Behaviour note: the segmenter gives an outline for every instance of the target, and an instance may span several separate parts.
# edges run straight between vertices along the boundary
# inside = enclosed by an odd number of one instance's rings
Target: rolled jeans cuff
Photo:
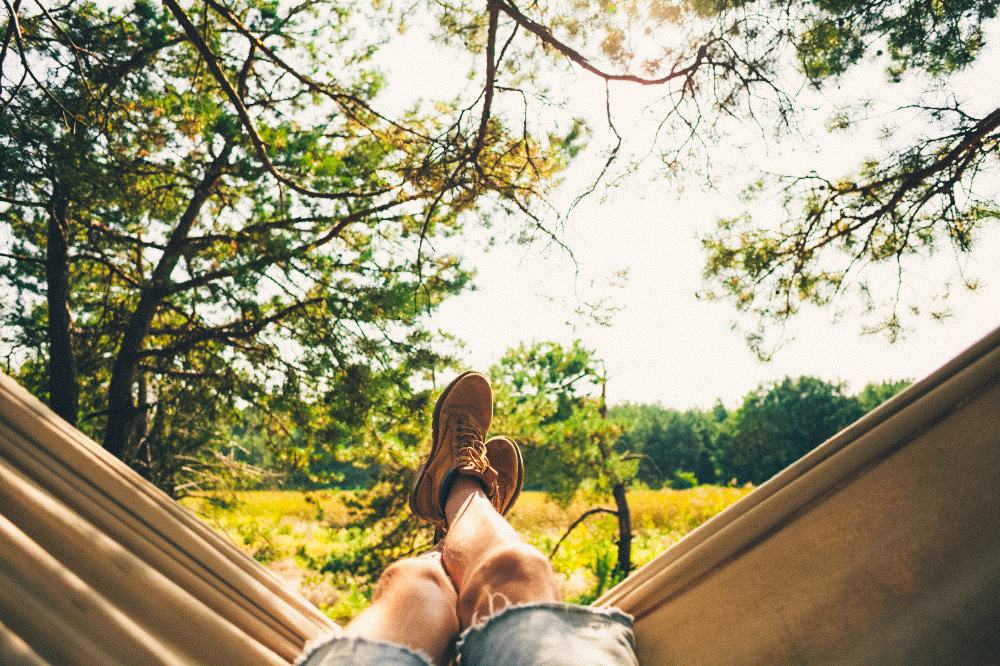
[[[405,646],[383,641],[340,635],[332,635],[317,639],[308,644],[294,666],[434,666],[429,657],[421,652]]]
[[[617,609],[551,602],[512,605],[465,630],[459,638],[457,648],[460,666],[484,666],[492,664],[535,666],[604,666],[611,665],[638,666],[631,616]]]

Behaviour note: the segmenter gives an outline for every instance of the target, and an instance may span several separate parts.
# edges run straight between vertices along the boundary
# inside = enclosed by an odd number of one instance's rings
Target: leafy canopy
[[[578,340],[568,345],[548,341],[511,348],[490,371],[495,394],[495,431],[507,434],[521,445],[525,459],[526,488],[543,487],[559,500],[567,502],[581,489],[597,495],[608,495],[614,486],[630,482],[636,477],[638,462],[630,452],[617,446],[620,433],[618,423],[606,417],[603,394],[604,374],[603,363]]]
[[[109,5],[90,2],[7,6],[0,84],[0,288],[6,296],[0,314],[8,367],[36,392],[56,403],[56,370],[80,393],[79,425],[116,454],[168,488],[228,447],[233,429],[250,413],[276,442],[288,442],[278,457],[295,466],[363,442],[358,435],[380,418],[390,422],[422,394],[416,383],[447,362],[428,316],[446,298],[467,287],[472,274],[455,255],[434,250],[434,242],[506,208],[531,211],[565,161],[559,138],[523,136],[496,119],[483,129],[455,100],[434,100],[390,117],[376,108],[385,78],[370,62],[376,48],[367,40],[371,27],[392,19],[378,11],[321,0],[286,5],[269,1],[193,4],[139,1]],[[60,334],[69,341],[65,366],[52,365]],[[52,275],[65,277],[65,291],[53,289]],[[64,330],[47,325],[67,312]]]

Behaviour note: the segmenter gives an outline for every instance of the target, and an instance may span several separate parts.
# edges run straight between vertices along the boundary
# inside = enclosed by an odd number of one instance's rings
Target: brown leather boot
[[[459,474],[467,475],[479,480],[491,501],[500,496],[497,471],[489,465],[484,440],[492,420],[492,392],[487,378],[480,373],[470,371],[461,374],[444,389],[435,406],[432,424],[432,450],[420,470],[409,500],[410,507],[415,515],[436,525],[444,525],[445,519],[444,504],[454,478]]]
[[[505,516],[517,501],[523,486],[523,460],[518,445],[508,437],[502,436],[497,436],[492,438],[485,443],[487,455],[490,464],[497,472],[497,485],[498,491],[492,501],[493,505],[500,514]],[[435,524],[433,543],[438,544],[447,534],[447,528],[444,523]]]
[[[500,514],[505,516],[515,504],[522,490],[524,472],[522,455],[518,446],[514,441],[505,436],[496,436],[486,442],[487,457],[491,467],[496,470],[498,491],[495,499],[491,497],[494,506]]]

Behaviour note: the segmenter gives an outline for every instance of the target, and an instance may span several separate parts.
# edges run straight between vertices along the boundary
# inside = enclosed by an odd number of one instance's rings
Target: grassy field
[[[318,491],[256,491],[239,493],[223,502],[203,497],[189,497],[181,501],[216,529],[228,535],[234,543],[276,573],[284,583],[300,591],[337,622],[347,622],[369,602],[370,584],[322,572],[323,563],[356,547],[367,536],[358,529],[345,527],[348,514],[343,501],[349,491],[322,490]],[[634,526],[633,561],[640,567],[693,529],[746,494],[751,488],[701,486],[685,490],[638,490],[629,494]],[[553,560],[566,600],[588,603],[615,582],[610,576],[616,559],[616,524],[613,516],[597,515],[578,527],[562,546]],[[564,508],[549,500],[543,492],[525,492],[510,516],[511,522],[529,541],[547,554],[568,525],[591,505],[579,500]]]

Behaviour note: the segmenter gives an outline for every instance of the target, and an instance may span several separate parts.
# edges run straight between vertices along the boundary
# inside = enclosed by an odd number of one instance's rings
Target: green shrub
[[[690,489],[698,486],[698,480],[694,473],[681,470],[675,470],[672,474],[669,484],[672,489]]]

